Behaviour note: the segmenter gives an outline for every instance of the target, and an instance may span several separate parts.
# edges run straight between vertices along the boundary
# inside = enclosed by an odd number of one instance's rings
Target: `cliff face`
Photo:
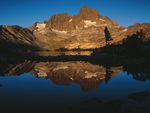
[[[118,24],[107,17],[101,16],[95,9],[91,9],[86,7],[82,7],[84,8],[81,8],[79,14],[75,15],[71,16],[73,15],[65,14],[59,14],[52,16],[50,20],[47,23],[47,27],[48,27],[55,30],[61,31],[65,31],[67,32],[75,30],[81,30],[85,28],[87,28],[93,26],[97,27],[109,25],[107,26],[119,26],[119,24]]]

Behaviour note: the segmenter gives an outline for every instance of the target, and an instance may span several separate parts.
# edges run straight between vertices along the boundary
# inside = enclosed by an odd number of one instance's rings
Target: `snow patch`
[[[46,77],[47,75],[47,73],[43,71],[41,71],[37,73],[38,77]]]
[[[54,29],[52,29],[52,31],[58,33],[63,34],[67,34],[67,31],[62,31]]]
[[[96,73],[92,73],[87,71],[85,71],[86,74],[85,79],[89,79],[92,78],[97,77],[97,74]]]
[[[62,70],[69,68],[67,67],[69,66],[59,66],[61,67],[57,67],[52,70],[55,71],[63,69]]]
[[[107,24],[102,24],[98,26],[103,27],[108,26],[108,24]]]
[[[72,18],[71,20],[70,18],[69,23],[72,22]]]
[[[74,80],[72,77],[69,79]]]
[[[124,29],[123,32],[127,32],[128,29]]]
[[[45,29],[46,25],[45,23],[37,23],[36,28],[38,29],[35,31],[40,31],[44,29]]]
[[[75,26],[78,31],[79,27],[77,26]]]
[[[92,26],[96,26],[97,23],[94,21],[88,20],[84,20],[85,25],[84,28],[86,28]]]
[[[105,22],[105,20],[100,18],[99,20]]]

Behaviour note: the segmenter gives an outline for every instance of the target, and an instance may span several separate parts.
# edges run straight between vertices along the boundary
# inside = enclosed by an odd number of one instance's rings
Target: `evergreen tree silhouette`
[[[123,44],[126,45],[127,48],[135,49],[136,48],[140,48],[141,47],[143,43],[143,39],[145,38],[145,35],[142,29],[140,31],[136,31],[136,33],[131,35],[132,36],[126,36],[128,37],[124,40]]]
[[[105,79],[105,83],[108,84],[109,80],[110,80],[112,75],[110,74],[112,74],[109,66],[106,66],[106,70]]]
[[[107,26],[106,26],[104,31],[105,35],[106,46],[110,44],[109,41],[113,40],[112,39],[112,38]]]

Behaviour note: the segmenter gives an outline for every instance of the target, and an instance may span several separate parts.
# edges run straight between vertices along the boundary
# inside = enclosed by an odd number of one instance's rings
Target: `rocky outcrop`
[[[11,41],[15,43],[20,43],[29,44],[33,44],[33,42],[35,39],[35,38],[31,31],[25,28],[23,28],[19,26],[0,26],[0,37],[1,37],[0,39],[3,40]]]
[[[137,24],[130,26],[126,29],[129,29],[127,31],[127,35],[132,36],[130,35],[136,34],[137,31],[141,32],[139,31],[142,30],[145,36],[143,40],[145,41],[149,41],[150,39],[150,23],[137,23]]]
[[[3,50],[7,52],[13,51],[14,52],[24,53],[25,51],[29,51],[36,50],[38,47],[35,41],[36,38],[35,37],[31,31],[29,29],[20,27],[21,26],[0,26],[0,47],[1,51]]]
[[[51,28],[55,30],[65,31],[72,30],[75,28],[75,27],[71,21],[72,17],[71,15],[67,14],[56,14],[58,15],[53,15],[49,21],[47,23],[47,27]]]
[[[80,13],[76,16],[78,16],[78,18],[90,20],[94,20],[92,21],[96,20],[96,19],[101,17],[99,13],[94,9],[92,9],[87,7],[83,7],[80,9]]]

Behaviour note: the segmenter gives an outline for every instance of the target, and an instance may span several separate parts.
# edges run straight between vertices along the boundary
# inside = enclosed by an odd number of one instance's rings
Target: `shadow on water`
[[[78,112],[79,113],[91,113],[89,112],[97,113],[101,112],[102,113],[148,113],[150,109],[148,107],[149,99],[146,99],[150,97],[150,92],[139,92],[137,93],[129,94],[129,99],[128,101],[116,100],[110,101],[108,102],[104,102],[100,100],[97,98],[95,98],[83,101],[82,102],[75,105],[70,106],[69,111],[70,109],[70,112],[74,113]],[[142,104],[138,102],[143,102]],[[133,100],[135,101],[132,101]]]

